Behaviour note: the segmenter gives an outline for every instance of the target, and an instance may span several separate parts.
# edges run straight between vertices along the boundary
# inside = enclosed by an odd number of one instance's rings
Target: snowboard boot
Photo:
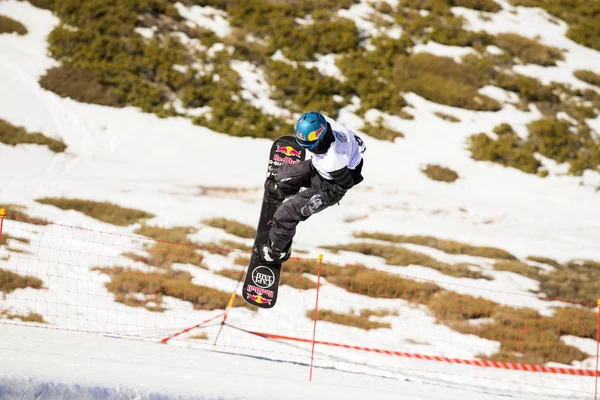
[[[280,250],[274,247],[272,243],[269,241],[260,248],[259,254],[261,259],[262,260],[267,263],[282,263],[286,261],[290,258],[291,254],[291,242],[285,250]]]

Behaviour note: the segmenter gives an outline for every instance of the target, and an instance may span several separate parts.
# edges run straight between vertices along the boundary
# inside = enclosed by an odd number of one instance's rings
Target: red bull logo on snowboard
[[[257,287],[252,285],[248,285],[247,288],[248,292],[253,292],[257,294],[258,295],[265,295],[269,297],[273,298],[275,294],[273,291],[260,288]]]
[[[276,154],[273,156],[273,160],[276,161],[283,163],[293,165],[293,164],[297,164],[301,161],[299,160],[295,160],[291,158],[287,157],[280,157],[280,156]]]
[[[295,149],[291,146],[286,146],[284,147],[278,147],[276,151],[277,152],[284,154],[289,157],[294,157],[299,158],[301,157],[301,153],[297,150]]]
[[[248,292],[247,297],[248,299],[258,304],[264,304],[271,305],[272,301],[271,299],[264,298],[260,295],[253,295],[249,293]]]

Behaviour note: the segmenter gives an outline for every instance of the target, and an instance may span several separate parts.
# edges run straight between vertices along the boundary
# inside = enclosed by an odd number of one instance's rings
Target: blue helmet
[[[327,131],[327,122],[323,116],[317,112],[307,112],[300,117],[295,125],[296,139],[297,143],[302,147],[309,150],[315,149],[322,141]]]

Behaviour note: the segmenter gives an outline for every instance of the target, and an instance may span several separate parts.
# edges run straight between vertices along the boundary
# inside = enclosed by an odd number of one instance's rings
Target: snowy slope
[[[0,2],[0,13],[21,20],[30,31],[26,36],[0,35],[0,118],[62,140],[69,146],[66,153],[56,154],[36,145],[0,146],[0,197],[3,202],[27,205],[31,214],[63,224],[128,235],[136,228],[107,225],[78,213],[38,204],[33,200],[47,196],[105,200],[157,214],[151,223],[163,226],[196,225],[205,217],[222,216],[252,225],[256,224],[269,140],[229,137],[195,125],[185,118],[161,119],[133,108],[116,109],[67,100],[40,88],[37,79],[56,63],[47,55],[45,37],[59,21],[49,12],[15,0]],[[495,165],[471,160],[464,141],[472,133],[490,132],[497,124],[508,121],[523,135],[526,124],[539,118],[538,111],[524,112],[508,105],[496,113],[474,112],[435,104],[413,94],[407,95],[414,121],[385,116],[388,124],[405,133],[407,137],[392,143],[366,138],[365,182],[347,195],[344,204],[312,218],[300,227],[294,243],[316,257],[320,246],[350,241],[352,232],[365,231],[428,235],[503,248],[519,257],[538,255],[563,261],[578,258],[600,260],[600,208],[594,187],[600,185],[599,173],[588,173],[582,178],[555,175],[545,179]],[[0,325],[2,345],[2,373],[4,384],[15,384],[31,376],[35,382],[79,382],[88,387],[129,388],[136,393],[165,393],[204,398],[252,398],[279,390],[282,398],[358,398],[363,395],[391,398],[397,392],[415,399],[496,398],[496,394],[507,394],[515,398],[584,398],[591,388],[589,378],[544,377],[393,359],[386,356],[351,353],[338,349],[320,349],[318,366],[386,376],[390,379],[318,369],[313,386],[305,384],[306,367],[205,351],[184,349],[80,334]],[[137,323],[153,341],[174,327],[186,327],[217,314],[192,309],[188,302],[167,299],[168,312],[160,314],[125,307],[106,296],[103,277],[88,268],[110,264],[118,258],[120,247],[140,248],[131,238],[63,237],[58,227],[28,228],[12,226],[24,236],[35,238],[33,248],[48,249],[70,261],[57,266],[40,257],[13,257],[1,267],[42,276],[48,287],[42,295],[30,289],[10,293],[5,301],[17,311],[41,312],[54,328],[127,334]],[[324,324],[319,333],[332,340],[453,357],[471,358],[497,350],[497,343],[461,334],[435,323],[434,318],[400,300],[379,300],[351,294],[333,286],[323,286],[321,307],[347,312],[349,307],[400,309],[399,317],[389,317],[393,329],[369,332]],[[543,40],[567,49],[567,59],[555,68],[522,67],[520,73],[571,83],[574,68],[598,69],[600,54],[565,39],[565,25],[553,25],[543,11],[519,8],[514,15],[507,9],[486,22],[467,9],[455,8],[455,13],[466,16],[472,29],[520,32],[533,21]],[[429,268],[414,266],[398,269],[372,257],[326,253],[326,260],[351,262],[438,282],[442,287],[491,299],[502,304],[532,307],[547,313],[555,303],[542,301],[528,292],[537,286],[532,280],[506,272],[486,271],[496,279],[474,281],[449,277]],[[280,295],[288,305],[263,314],[238,309],[230,317],[230,324],[309,338],[313,324],[303,315],[314,306],[314,294],[283,287]],[[273,344],[227,328],[221,339],[221,351],[307,363],[308,347],[289,349],[288,344]],[[268,97],[268,86],[250,64],[241,62],[231,65],[241,75],[247,98],[274,115],[285,115]],[[430,181],[419,169],[427,163],[446,165],[459,173],[461,179],[451,185]],[[195,280],[229,292],[235,288],[235,282],[203,270],[189,269]],[[248,198],[199,196],[204,185],[251,189]],[[340,121],[360,130],[363,123],[349,107],[341,112]],[[459,55],[459,50],[432,44],[416,49],[442,55]],[[207,257],[211,271],[230,266],[232,257]],[[468,261],[467,257],[418,248],[448,262]],[[228,237],[205,227],[193,238],[208,241]],[[231,384],[225,370],[253,388],[251,394]],[[219,13],[214,13],[215,31],[225,34],[229,28]],[[325,56],[317,63],[321,70],[335,73],[332,57]],[[450,123],[434,116],[437,110],[461,118],[461,124]],[[286,384],[270,385],[264,378],[266,371],[276,374]],[[148,378],[141,381],[125,371],[142,369]],[[59,301],[66,305],[59,314],[47,305]],[[582,339],[576,345],[593,354],[590,343]],[[424,336],[433,342],[426,344],[410,344]],[[187,18],[202,18],[204,14],[191,11]],[[353,19],[361,9],[357,7],[346,14]],[[596,359],[588,359],[582,366],[592,367]],[[375,120],[379,113],[373,110],[366,117]],[[47,368],[48,361],[65,368]],[[507,96],[498,89],[489,95]],[[600,127],[600,117],[589,124]],[[40,367],[33,372],[30,367],[35,361]],[[69,354],[76,347],[81,354]],[[80,319],[64,316],[86,315]]]

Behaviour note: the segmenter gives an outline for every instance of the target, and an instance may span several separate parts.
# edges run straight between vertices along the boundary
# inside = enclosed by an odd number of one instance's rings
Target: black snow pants
[[[285,164],[280,167],[275,178],[280,193],[286,196],[291,196],[280,205],[274,215],[271,229],[269,233],[269,238],[274,247],[282,251],[288,248],[295,234],[298,223],[307,219],[312,215],[321,211],[339,202],[346,192],[342,191],[331,182],[325,179],[317,172],[310,159],[293,165]],[[299,192],[302,187],[308,188],[306,190]]]

